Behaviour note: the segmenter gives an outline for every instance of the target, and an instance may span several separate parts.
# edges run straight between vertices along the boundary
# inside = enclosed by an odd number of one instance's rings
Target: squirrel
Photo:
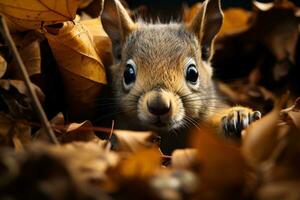
[[[103,27],[112,42],[113,63],[109,68],[107,73],[118,105],[121,110],[120,127],[128,129],[149,130],[154,130],[159,133],[169,132],[171,134],[159,134],[168,137],[172,136],[172,131],[180,130],[190,126],[196,126],[201,123],[205,123],[217,128],[222,136],[239,137],[242,129],[261,117],[260,112],[244,107],[225,107],[217,93],[212,76],[213,70],[210,63],[213,53],[214,40],[222,25],[223,19],[223,14],[221,9],[220,0],[205,0],[203,6],[190,22],[186,24],[171,22],[167,24],[155,23],[146,23],[142,21],[134,22],[129,15],[119,0],[103,0],[102,4],[101,21]]]

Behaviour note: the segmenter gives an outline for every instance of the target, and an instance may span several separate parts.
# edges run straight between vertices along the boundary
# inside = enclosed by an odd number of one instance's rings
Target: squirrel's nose
[[[167,99],[165,99],[159,96],[156,96],[156,97],[152,99],[147,101],[147,103],[148,111],[154,115],[158,116],[166,114],[171,110],[171,102]]]

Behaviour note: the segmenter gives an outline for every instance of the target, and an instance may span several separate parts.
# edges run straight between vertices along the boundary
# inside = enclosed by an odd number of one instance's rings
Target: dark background
[[[202,2],[203,1],[195,0],[127,0],[128,5],[133,8],[134,8],[142,4],[151,5],[155,5],[168,6],[173,5],[173,6],[182,4],[182,2],[186,2],[189,5],[191,5],[198,2]],[[222,0],[222,4],[223,8],[232,7],[242,7],[247,9],[251,9],[252,1],[248,0]],[[300,0],[289,0],[294,3],[298,6],[300,6]],[[268,2],[274,2],[271,0],[259,0],[257,1],[265,3]]]
[[[192,6],[194,4],[198,2],[203,2],[203,0],[124,0],[133,12],[133,14],[136,18],[140,18],[140,17],[146,21],[155,21],[159,18],[160,22],[166,23],[170,21],[181,21],[183,16],[184,9],[184,5]],[[222,10],[231,7],[240,7],[248,10],[252,10],[252,0],[221,0],[222,6]],[[300,6],[300,0],[289,0],[294,3],[298,6]],[[259,0],[257,1],[265,3],[270,2],[274,2],[270,0]]]

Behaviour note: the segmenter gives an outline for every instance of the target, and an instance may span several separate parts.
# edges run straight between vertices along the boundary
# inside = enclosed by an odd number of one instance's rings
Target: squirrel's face
[[[199,20],[205,18],[206,14],[202,12],[196,18],[202,23],[191,22],[189,26],[180,24],[137,24],[133,23],[120,3],[116,1],[108,1],[109,7],[105,5],[102,17],[103,27],[110,37],[113,43],[114,65],[110,67],[112,82],[122,112],[132,119],[136,119],[138,124],[154,128],[162,128],[172,129],[180,127],[184,124],[193,124],[204,115],[208,114],[212,107],[214,107],[215,97],[211,79],[212,71],[209,65],[209,60],[211,56],[211,47],[212,41],[219,29],[215,30],[211,30],[209,34],[204,34],[198,30],[200,27],[205,30],[206,25]],[[217,0],[211,0],[212,4],[208,1],[205,6],[208,13],[215,7],[219,9],[219,5]],[[115,6],[119,17],[117,25],[113,27],[112,10]],[[111,12],[105,13],[105,9]],[[214,20],[218,16],[223,14],[214,16]],[[121,29],[118,33],[118,28]]]
[[[166,25],[143,25],[128,35],[123,47],[120,61],[111,67],[114,88],[117,93],[119,104],[122,110],[129,116],[138,120],[142,124],[157,128],[174,128],[181,127],[183,123],[194,123],[190,121],[200,117],[198,113],[205,113],[206,105],[212,101],[213,90],[211,80],[211,68],[202,60],[198,42],[195,36],[188,32],[181,25],[171,24]]]

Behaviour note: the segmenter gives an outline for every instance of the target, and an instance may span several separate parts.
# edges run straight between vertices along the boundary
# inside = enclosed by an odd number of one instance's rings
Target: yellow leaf
[[[57,62],[59,66],[73,73],[98,83],[106,84],[106,77],[104,67],[100,58],[96,51],[92,37],[87,29],[84,25],[79,22],[65,22],[62,27],[57,34],[45,33],[47,39]]]
[[[89,119],[94,116],[96,100],[95,100],[101,92],[104,86],[107,82],[104,66],[102,62],[102,58],[96,49],[93,37],[86,27],[80,22],[65,22],[61,28],[46,27],[47,31],[45,34],[55,58],[59,66],[63,81],[65,93],[65,98],[68,106],[67,111],[72,120],[82,120]]]
[[[152,176],[159,168],[160,170],[161,162],[161,156],[158,150],[156,149],[147,149],[138,152],[127,159],[122,161],[118,167],[120,175],[124,178],[135,178],[133,177],[142,178],[146,178]]]
[[[93,38],[94,44],[96,48],[98,55],[99,55],[104,66],[110,66],[112,63],[112,54],[111,50],[112,46],[110,38],[108,36],[104,30],[102,26],[101,21],[97,18],[94,19],[86,20],[81,21],[81,22],[88,30],[92,36]]]
[[[152,142],[155,138],[155,134],[153,132],[147,131],[149,132],[143,131],[138,131],[118,130],[114,130],[114,134],[115,134],[118,140],[118,151],[132,153],[140,151],[141,149],[152,148],[156,146],[156,144]]]
[[[0,12],[7,16],[12,23],[19,27],[25,29],[23,30],[30,29],[35,29],[39,28],[43,25],[45,25],[57,23],[72,20],[75,18],[78,5],[78,0],[25,0],[27,1],[21,0],[0,0]]]

